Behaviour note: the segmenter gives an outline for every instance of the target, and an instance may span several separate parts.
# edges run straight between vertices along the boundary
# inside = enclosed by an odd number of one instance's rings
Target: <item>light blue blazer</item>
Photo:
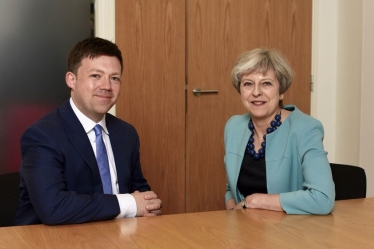
[[[280,204],[287,214],[328,214],[333,210],[335,197],[335,188],[329,163],[327,157],[327,153],[323,147],[323,142],[324,132],[322,124],[317,120],[303,113],[294,106],[286,106],[285,108],[293,110],[280,127],[274,132],[266,136],[266,154],[265,158],[266,164],[267,189],[269,194],[280,194]],[[251,134],[248,128],[248,124],[250,117],[249,113],[244,115],[237,115],[230,118],[226,125],[224,134],[225,152],[225,156],[224,160],[228,181],[226,187],[225,202],[232,198],[238,203],[244,199],[244,197],[237,188],[237,182],[246,146],[249,138]]]

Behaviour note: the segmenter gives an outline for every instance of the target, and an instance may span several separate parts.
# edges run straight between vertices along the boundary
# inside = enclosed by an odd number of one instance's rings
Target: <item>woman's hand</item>
[[[280,201],[279,194],[253,194],[245,197],[244,202],[245,208],[250,208],[263,209],[277,211],[284,211],[282,207],[281,206]],[[243,202],[239,202],[235,207],[235,209],[243,209]]]
[[[240,202],[237,204],[236,205],[234,208],[235,209],[243,209],[242,202]]]
[[[235,208],[236,204],[235,200],[233,199],[231,199],[227,201],[226,204],[226,208],[227,210],[231,210]]]

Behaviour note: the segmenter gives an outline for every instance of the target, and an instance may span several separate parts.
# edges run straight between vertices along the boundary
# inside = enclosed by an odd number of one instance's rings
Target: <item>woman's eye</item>
[[[272,84],[272,83],[268,81],[262,83],[267,86],[273,85]]]
[[[251,86],[253,84],[250,82],[243,82],[243,86]]]

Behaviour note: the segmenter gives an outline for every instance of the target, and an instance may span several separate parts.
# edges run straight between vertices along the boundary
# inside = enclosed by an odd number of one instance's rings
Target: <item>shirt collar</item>
[[[71,97],[70,99],[70,104],[73,110],[83,127],[86,133],[90,132],[94,128],[96,124],[100,124],[102,127],[105,133],[109,135],[109,133],[106,126],[106,123],[105,114],[102,120],[97,123],[90,119],[86,116],[77,108],[72,99]]]

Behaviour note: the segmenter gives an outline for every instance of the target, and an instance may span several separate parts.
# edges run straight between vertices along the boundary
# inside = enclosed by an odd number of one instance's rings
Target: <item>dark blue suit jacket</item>
[[[79,223],[112,219],[116,217],[120,212],[118,201],[115,195],[104,194],[98,167],[94,153],[86,132],[72,109],[70,104],[67,100],[63,105],[41,119],[26,130],[21,139],[22,162],[20,169],[21,180],[20,185],[21,194],[14,225],[20,225],[44,223],[49,225]],[[115,160],[120,193],[131,193],[135,191],[146,191],[151,189],[142,174],[139,157],[139,137],[133,126],[107,113],[106,121]]]

